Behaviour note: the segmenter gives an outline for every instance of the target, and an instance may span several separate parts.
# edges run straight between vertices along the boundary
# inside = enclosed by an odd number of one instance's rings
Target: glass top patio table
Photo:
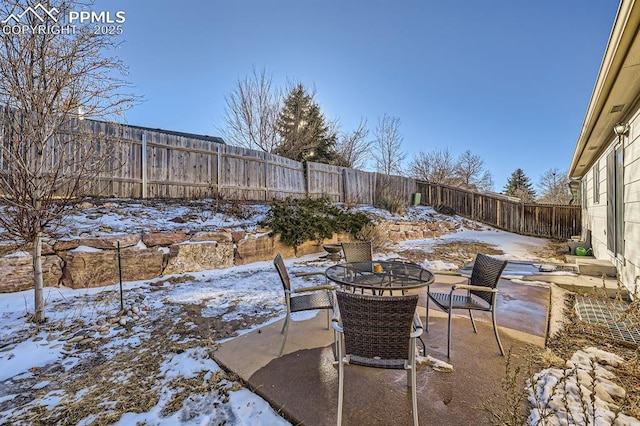
[[[348,262],[334,265],[328,268],[325,272],[326,277],[330,280],[343,286],[367,289],[380,292],[398,290],[406,290],[424,287],[430,285],[434,280],[434,275],[429,271],[416,264],[397,261],[368,261],[366,262]],[[380,265],[378,268],[374,265]]]

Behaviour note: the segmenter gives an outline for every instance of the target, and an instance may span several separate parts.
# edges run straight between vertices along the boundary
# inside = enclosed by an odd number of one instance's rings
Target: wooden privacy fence
[[[312,162],[303,163],[260,151],[226,145],[218,138],[89,120],[83,120],[84,131],[95,146],[107,143],[113,148],[113,164],[120,166],[111,168],[89,183],[90,195],[141,198],[195,198],[218,197],[229,199],[253,201],[267,201],[289,197],[294,198],[319,198],[324,196],[335,202],[348,202],[354,204],[376,204],[380,197],[392,195],[402,197],[408,202],[416,191],[416,183],[414,179],[399,176],[389,176],[342,167]]]
[[[473,192],[459,188],[423,182],[417,184],[423,203],[434,206],[445,205],[454,209],[457,214],[485,223],[500,229],[524,235],[561,239],[566,239],[581,233],[581,207],[577,205],[551,205],[516,202],[508,197],[497,194],[488,194]]]
[[[210,197],[262,202],[285,198],[326,197],[335,202],[375,205],[384,198],[400,198],[409,204],[415,193],[420,193],[423,204],[432,205],[445,204],[455,209],[458,214],[509,231],[527,235],[555,238],[568,238],[581,232],[581,210],[579,206],[557,206],[519,203],[499,194],[480,194],[458,188],[420,182],[408,177],[388,175],[311,162],[302,163],[268,153],[227,145],[219,138],[89,120],[76,121],[77,128],[57,137],[66,140],[82,133],[78,140],[66,145],[73,165],[75,157],[88,150],[109,152],[110,164],[102,173],[85,183],[89,188],[89,195],[137,198],[206,198]],[[50,144],[53,149],[60,144],[53,137]],[[0,162],[0,174],[6,169],[6,164]],[[63,172],[73,176],[74,170],[70,168]],[[0,149],[4,142],[0,131]],[[77,144],[83,144],[84,149],[79,149]]]

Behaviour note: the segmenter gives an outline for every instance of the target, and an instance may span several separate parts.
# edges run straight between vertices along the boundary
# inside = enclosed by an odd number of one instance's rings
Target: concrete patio
[[[333,332],[326,329],[326,315],[322,311],[310,320],[292,322],[284,355],[277,357],[281,336],[282,320],[276,322],[222,344],[215,354],[216,361],[225,368],[238,374],[249,387],[268,401],[294,424],[315,425],[331,425],[336,423],[338,378],[332,352]],[[442,372],[421,364],[417,372],[419,415],[420,425],[474,425],[487,424],[488,412],[482,408],[490,399],[499,396],[507,358],[500,355],[488,316],[477,312],[478,333],[474,334],[469,319],[461,315],[453,320],[451,360],[446,359],[447,330],[446,315],[439,310],[431,309],[428,332],[423,334],[427,355],[452,364],[455,371]],[[344,425],[411,425],[411,401],[404,371],[347,366],[345,377]],[[529,344],[543,348],[548,327],[550,304],[550,291],[548,287],[533,286],[501,280],[499,287],[498,318],[501,339],[505,349],[513,353],[512,365],[525,365]],[[432,288],[447,288],[453,283],[466,281],[462,277],[438,275]],[[426,290],[420,289],[419,310],[424,323],[425,318]]]

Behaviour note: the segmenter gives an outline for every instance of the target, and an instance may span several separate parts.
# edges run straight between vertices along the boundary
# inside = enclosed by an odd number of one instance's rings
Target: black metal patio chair
[[[344,388],[345,364],[352,364],[378,368],[407,369],[407,384],[411,389],[413,424],[418,425],[416,378],[416,338],[422,334],[423,326],[416,312],[419,295],[397,296],[383,296],[359,294],[342,291],[336,291],[337,302],[332,324],[337,333],[338,371],[339,376],[337,425],[341,425],[344,400]]]
[[[330,285],[322,285],[302,288],[292,289],[290,278],[281,255],[277,254],[274,260],[274,265],[281,279],[284,290],[287,311],[281,334],[284,334],[278,356],[282,356],[288,333],[289,325],[291,321],[291,313],[310,310],[327,310],[327,330],[330,326],[331,312],[328,311],[333,309],[334,304],[333,291],[334,287]],[[296,277],[302,277],[316,275],[324,275],[324,272],[310,272],[306,273],[295,274]]]
[[[343,242],[342,246],[344,257],[345,262],[365,262],[373,260],[373,256],[372,245],[371,241],[357,241],[353,242]]]
[[[467,284],[457,284],[452,286],[449,293],[432,292],[429,287],[426,306],[427,312],[425,331],[428,331],[429,313],[429,300],[433,301],[439,308],[448,313],[448,326],[447,357],[450,359],[452,311],[459,309],[467,310],[475,333],[478,333],[471,310],[486,311],[491,313],[493,328],[495,336],[501,355],[505,354],[499,337],[496,318],[497,286],[501,275],[508,262],[478,253],[475,260],[472,272]],[[466,294],[453,294],[457,290],[466,290]]]

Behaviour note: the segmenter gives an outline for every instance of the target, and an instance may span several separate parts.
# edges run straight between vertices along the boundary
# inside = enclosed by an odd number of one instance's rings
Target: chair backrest
[[[488,287],[493,289],[497,286],[500,277],[508,262],[501,260],[479,253],[477,253],[470,280],[471,285]],[[493,298],[492,293],[477,291],[471,291],[471,293],[483,299],[491,305]]]
[[[372,249],[372,245],[370,241],[359,241],[355,242],[343,242],[342,245],[344,256],[346,262],[365,262],[373,260]]]
[[[380,296],[338,291],[336,293],[342,326],[344,333],[345,351],[347,355],[377,360],[409,360],[409,346],[414,316],[419,296],[416,294],[404,296]],[[385,367],[376,363],[375,367]]]
[[[283,286],[284,290],[291,290],[290,279],[288,273],[283,260],[282,256],[278,253],[274,259],[274,265],[280,276]]]

